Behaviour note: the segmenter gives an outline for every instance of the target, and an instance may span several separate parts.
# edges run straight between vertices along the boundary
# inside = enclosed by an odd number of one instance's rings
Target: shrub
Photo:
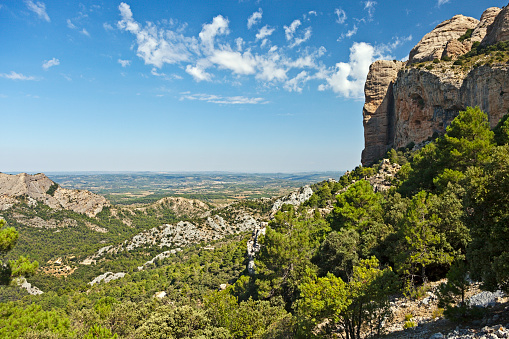
[[[440,59],[443,61],[451,61],[452,59],[452,58],[448,56],[444,56]]]

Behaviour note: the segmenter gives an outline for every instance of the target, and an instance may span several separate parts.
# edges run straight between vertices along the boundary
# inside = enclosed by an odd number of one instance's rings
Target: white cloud
[[[298,20],[294,20],[290,26],[284,26],[286,40],[289,41],[293,40],[293,42],[288,47],[292,48],[301,44],[306,41],[311,37],[312,31],[311,27],[309,27],[305,29],[303,35],[302,33],[300,37],[295,37],[296,32],[299,27],[302,24],[300,20],[296,19]]]
[[[251,29],[253,25],[257,24],[261,21],[263,12],[262,11],[261,7],[257,12],[255,12],[248,18],[247,25],[248,29]]]
[[[438,4],[439,8],[440,6],[449,2],[451,1],[449,0],[438,0]]]
[[[298,20],[294,20],[290,26],[284,26],[285,34],[286,39],[289,41],[292,39],[297,29],[301,24],[301,21],[297,19]]]
[[[230,70],[237,74],[242,74],[246,75],[255,73],[256,62],[250,53],[247,52],[243,54],[237,52],[226,50],[218,50],[220,51],[215,51],[213,55],[208,59],[212,62],[216,64],[221,68],[225,68]]]
[[[70,19],[67,19],[67,27],[71,29],[77,29],[77,28],[72,22]]]
[[[217,70],[226,70],[236,77],[232,83],[241,84],[240,77],[252,76],[264,86],[280,86],[290,91],[301,91],[304,83],[312,79],[325,79],[328,74],[324,71],[325,67],[317,60],[325,54],[325,47],[315,48],[309,47],[296,51],[292,51],[289,57],[290,49],[310,39],[312,32],[311,26],[302,28],[301,20],[294,20],[289,26],[285,26],[285,35],[289,43],[285,47],[270,46],[270,42],[267,38],[274,33],[275,29],[267,25],[259,29],[256,35],[256,41],[260,41],[260,47],[268,46],[263,53],[253,53],[251,42],[246,42],[240,37],[226,37],[229,33],[229,20],[219,14],[207,23],[203,24],[200,33],[195,37],[186,37],[181,34],[171,30],[163,29],[152,23],[140,24],[134,18],[129,5],[121,3],[119,7],[121,19],[117,25],[119,29],[133,34],[136,38],[134,47],[138,56],[144,60],[145,64],[155,66],[151,71],[152,75],[168,78],[167,75],[158,71],[164,64],[179,64],[196,82],[207,81],[230,81],[222,77],[215,78]]]
[[[373,17],[375,9],[375,6],[377,3],[378,2],[369,0],[364,2],[365,6],[364,9],[368,11],[368,20],[371,21]]]
[[[51,67],[59,65],[60,63],[59,59],[53,58],[50,60],[48,60],[44,61],[42,65],[43,69],[47,70],[48,69]]]
[[[336,22],[340,24],[346,23],[345,22],[347,18],[346,12],[342,9],[338,9],[336,8],[334,12],[335,13],[337,17]]]
[[[262,27],[256,35],[256,40],[260,40],[263,39],[268,36],[272,35],[272,34],[275,30],[275,28],[269,28],[269,26],[267,25],[263,27]]]
[[[235,43],[237,48],[237,51],[241,52],[243,48],[244,42],[244,41],[241,37],[237,37],[239,38],[235,39]]]
[[[350,49],[350,55],[348,63],[341,62],[336,64],[331,73],[327,76],[326,81],[327,83],[319,86],[319,90],[331,89],[336,93],[346,98],[363,98],[363,93],[364,85],[371,63],[379,59],[385,59],[388,57],[383,54],[383,50],[374,47],[369,44],[362,42],[361,43],[355,42]]]
[[[121,14],[122,20],[117,23],[118,28],[130,32],[136,36],[136,42],[138,46],[137,51],[137,55],[144,60],[145,64],[153,65],[159,68],[165,63],[172,64],[189,60],[191,55],[189,49],[194,47],[197,43],[195,39],[186,38],[179,34],[169,30],[160,30],[153,24],[148,22],[144,28],[140,24],[133,20],[133,16],[129,5],[121,2],[119,9]]]
[[[315,11],[310,11],[309,10],[308,15],[312,15],[317,16],[317,12]]]
[[[28,9],[37,14],[39,18],[43,19],[48,22],[50,22],[51,21],[46,11],[46,7],[44,3],[42,2],[38,2],[34,3],[34,2],[30,0],[26,0],[25,3]]]
[[[202,30],[199,34],[199,36],[204,46],[211,51],[214,49],[214,40],[217,35],[222,35],[229,34],[228,25],[229,23],[227,19],[220,15],[214,17],[212,23],[208,24],[204,24]]]
[[[84,28],[79,32],[81,33],[89,37],[90,37],[90,35],[88,31]]]
[[[285,81],[284,87],[287,91],[292,92],[296,92],[301,93],[302,91],[302,86],[308,79],[309,81],[308,73],[305,71],[301,71],[298,75],[291,79],[286,82]]]
[[[182,94],[180,100],[192,100],[205,101],[210,103],[223,104],[264,104],[268,103],[264,98],[256,97],[251,98],[243,96],[235,96],[227,97],[219,95],[201,94],[190,94],[189,92],[180,93]]]
[[[114,29],[112,25],[108,23],[104,22],[106,23],[103,23],[103,28],[107,31],[112,31]]]
[[[2,73],[0,73],[0,77],[1,77],[12,80],[29,80],[34,81],[32,80],[37,80],[37,78],[33,76],[26,76],[20,73],[17,73],[13,71],[12,70],[10,74]]]
[[[121,66],[125,68],[126,67],[130,65],[131,63],[131,61],[130,60],[126,60],[118,59],[118,63],[122,65]]]
[[[186,72],[192,76],[197,82],[204,81],[211,81],[212,76],[211,74],[206,72],[205,69],[206,69],[206,65],[205,65],[208,61],[204,59],[203,59],[199,61],[198,62],[196,66],[187,65],[186,70]]]
[[[338,41],[342,41],[346,36],[346,38],[350,38],[357,33],[358,29],[358,27],[359,26],[355,25],[354,26],[350,31],[349,29],[346,33],[342,33],[340,37],[336,40]]]

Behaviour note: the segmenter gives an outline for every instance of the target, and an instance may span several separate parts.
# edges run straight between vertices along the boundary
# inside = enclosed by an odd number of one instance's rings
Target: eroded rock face
[[[35,204],[38,202],[45,204],[54,209],[64,209],[88,215],[89,217],[93,217],[102,211],[103,207],[109,205],[108,201],[103,197],[92,193],[88,191],[78,190],[72,190],[59,187],[52,194],[48,194],[49,188],[56,184],[45,175],[41,173],[33,175],[23,173],[15,175],[0,173],[0,209],[6,209],[18,202],[15,198],[23,196],[28,197],[28,204]]]
[[[442,54],[441,58],[448,57],[452,59],[454,59],[461,55],[462,55],[470,51],[472,47],[472,42],[469,40],[465,40],[461,42],[457,40],[449,40],[451,41],[447,42],[446,46]]]
[[[419,143],[424,141],[435,133],[444,134],[446,128],[458,113],[468,107],[478,106],[488,114],[490,125],[492,129],[509,110],[509,67],[504,64],[489,66],[481,66],[473,69],[468,73],[455,73],[451,70],[443,73],[439,70],[407,69],[401,71],[393,85],[394,111],[381,109],[384,115],[386,111],[389,119],[394,119],[394,138],[388,140],[384,147],[382,139],[366,138],[366,148],[362,155],[362,165],[368,165],[379,159],[388,148],[392,147],[397,148],[407,146],[410,142]],[[379,149],[381,152],[366,152],[366,149]],[[387,135],[380,131],[381,136]]]
[[[398,72],[405,64],[398,61],[384,61],[376,61],[371,65],[365,85],[365,103],[363,109],[363,120],[365,144],[365,148],[362,154],[363,159],[375,160],[384,155],[394,137],[394,121],[392,118],[394,115],[393,84],[397,77]]]
[[[488,26],[487,29],[486,35],[482,41],[480,45],[489,45],[497,43],[503,41],[509,40],[509,6],[507,6],[501,10],[496,17],[493,22],[493,23]]]
[[[430,61],[436,58],[441,58],[443,52],[446,46],[449,41],[458,39],[461,36],[469,29],[475,29],[479,22],[479,20],[461,15],[457,15],[452,18],[441,23],[437,26],[429,33],[425,35],[411,51],[409,57],[409,64],[426,61]]]
[[[478,67],[467,74],[449,72],[445,76],[437,71],[427,71],[412,69],[401,73],[394,86],[396,130],[394,144],[396,148],[404,146],[411,142],[419,143],[425,140],[435,132],[439,134],[445,133],[445,129],[459,112],[469,106],[473,107],[478,106],[488,115],[492,129],[506,113],[509,106],[509,67],[500,65],[491,67],[487,66]]]
[[[488,26],[492,24],[497,16],[501,11],[503,9],[496,7],[491,7],[484,11],[482,15],[479,23],[473,31],[471,37],[472,42],[476,41],[481,42],[486,35]]]
[[[363,165],[369,165],[381,158],[389,148],[397,148],[407,146],[410,142],[421,143],[436,133],[443,134],[450,123],[459,112],[469,106],[478,106],[487,113],[492,128],[509,110],[509,67],[505,64],[486,65],[468,70],[454,69],[452,62],[443,62],[425,69],[413,67],[412,63],[428,61],[445,56],[455,58],[468,52],[475,41],[482,41],[482,44],[492,44],[509,40],[509,6],[502,9],[494,7],[486,10],[483,14],[480,21],[459,15],[438,25],[433,31],[425,35],[410,53],[409,60],[405,69],[388,61],[378,61],[372,64],[366,81],[365,90],[366,100],[363,111],[364,123],[365,145],[361,160]],[[471,38],[459,43],[457,39],[469,29],[473,29]]]

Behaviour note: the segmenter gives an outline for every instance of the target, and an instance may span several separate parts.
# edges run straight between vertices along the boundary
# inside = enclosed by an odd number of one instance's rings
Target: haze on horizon
[[[362,123],[363,88],[370,63],[378,59],[405,59],[413,46],[437,24],[459,13],[479,19],[485,8],[508,5],[503,1],[446,0],[412,3],[405,1],[317,1],[277,2],[260,0],[167,2],[163,1],[101,1],[75,2],[16,0],[0,2],[1,47],[0,64],[0,110],[3,114],[0,154],[2,172],[141,171],[189,172],[218,171],[251,173],[276,172],[293,173],[349,170],[360,164],[360,154],[364,146]]]

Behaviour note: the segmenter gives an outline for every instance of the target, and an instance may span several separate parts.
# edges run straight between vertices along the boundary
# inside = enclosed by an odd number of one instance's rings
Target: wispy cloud
[[[227,96],[204,94],[190,94],[189,92],[181,93],[180,100],[192,100],[203,101],[211,103],[228,105],[233,104],[264,104],[269,103],[264,98],[256,97],[251,98],[243,96]]]
[[[290,41],[294,41],[290,43],[289,47],[292,48],[301,44],[306,41],[311,37],[312,31],[311,27],[306,28],[298,37],[296,33],[298,29],[302,24],[301,21],[297,19],[293,21],[290,25],[291,26],[284,26],[286,40],[290,42]]]
[[[259,40],[263,39],[268,36],[272,35],[272,34],[275,30],[275,28],[269,28],[269,26],[267,25],[263,27],[262,27],[256,35],[256,39]]]
[[[251,29],[253,25],[257,24],[261,21],[263,12],[261,8],[256,12],[255,12],[248,18],[247,25],[248,29]]]
[[[71,29],[77,29],[77,27],[72,23],[73,22],[69,19],[66,20],[67,24],[67,27]]]
[[[26,0],[25,3],[28,9],[38,15],[38,17],[48,22],[52,21],[51,20],[46,11],[46,5],[42,2],[38,2],[34,3],[34,2],[30,0]]]
[[[358,26],[357,25],[353,25],[355,26],[350,30],[349,29],[346,33],[342,33],[340,37],[336,40],[339,41],[340,41],[344,39],[345,38],[350,38],[356,34],[358,30]]]
[[[90,37],[90,35],[88,31],[84,28],[79,32],[82,33],[82,34],[87,36]]]
[[[266,88],[270,87],[281,88],[287,91],[301,92],[306,84],[312,80],[323,82],[334,70],[327,70],[319,60],[325,53],[325,48],[309,46],[297,50],[292,49],[308,40],[312,35],[312,27],[303,27],[301,20],[295,20],[289,25],[284,27],[285,37],[288,43],[284,46],[271,46],[267,38],[275,32],[275,28],[266,25],[259,29],[254,41],[245,41],[241,38],[230,36],[230,23],[225,17],[218,15],[209,22],[203,24],[200,32],[197,36],[188,37],[179,32],[166,28],[160,28],[158,24],[147,22],[143,24],[135,20],[129,4],[121,3],[119,8],[121,18],[116,27],[135,36],[134,48],[138,57],[144,60],[145,64],[153,66],[150,73],[155,76],[167,77],[159,70],[166,64],[177,64],[197,82],[229,82],[241,85],[240,77],[252,76]],[[226,97],[214,98],[207,96],[197,96],[192,100],[215,100],[214,102],[226,103]],[[232,81],[216,73],[226,71],[235,77]],[[244,102],[239,97],[235,97],[234,103]],[[261,52],[257,52],[256,44],[259,48],[268,47]]]
[[[286,39],[289,41],[292,39],[297,29],[301,24],[301,21],[297,19],[292,22],[290,26],[284,26],[285,34]]]
[[[342,9],[340,9],[336,8],[334,12],[335,13],[337,17],[336,22],[340,24],[346,23],[345,22],[347,18],[346,12]]]
[[[118,63],[123,67],[125,68],[126,67],[130,65],[131,63],[131,61],[129,60],[118,59]]]
[[[44,61],[42,65],[43,69],[47,70],[48,69],[51,67],[59,65],[60,63],[59,59],[53,58],[50,60],[48,60]]]
[[[170,30],[160,30],[152,23],[148,22],[145,27],[142,26],[133,19],[133,15],[129,5],[125,3],[120,3],[119,8],[122,20],[117,23],[117,27],[122,30],[128,31],[136,36],[136,42],[138,46],[137,51],[137,55],[144,60],[145,64],[153,65],[159,68],[165,63],[169,64],[173,64],[184,61],[189,61],[191,57],[190,49],[196,49],[198,42],[196,38],[187,38],[180,34]]]
[[[365,3],[364,9],[368,11],[368,20],[370,21],[372,20],[374,15],[375,7],[377,3],[376,1],[369,0],[364,2],[364,5]]]
[[[103,28],[107,31],[112,31],[114,29],[112,25],[108,23],[104,22],[106,23],[103,23]]]
[[[27,80],[31,81],[38,80],[36,77],[32,76],[26,76],[20,73],[17,73],[13,71],[10,71],[12,72],[8,74],[4,73],[0,73],[0,77],[12,80]]]
[[[439,8],[440,6],[449,2],[451,1],[449,0],[438,0],[438,4]]]

